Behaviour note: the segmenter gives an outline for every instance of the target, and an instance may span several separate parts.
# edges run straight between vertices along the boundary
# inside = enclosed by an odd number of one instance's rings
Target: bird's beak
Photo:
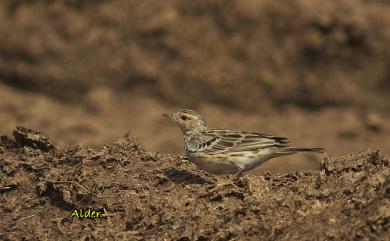
[[[168,118],[171,118],[171,115],[169,113],[165,113],[161,115]]]

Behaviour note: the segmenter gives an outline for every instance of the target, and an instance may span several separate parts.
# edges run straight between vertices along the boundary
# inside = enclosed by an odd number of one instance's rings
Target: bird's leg
[[[241,179],[240,179],[243,175],[244,174],[244,170],[240,170],[238,173],[233,176],[232,182],[234,183],[239,182],[236,185],[246,188],[251,192],[251,186],[250,181],[246,178],[245,177]]]
[[[244,174],[244,170],[240,170],[238,173],[234,174],[232,178],[231,178],[227,181],[221,182],[217,182],[215,186],[215,187],[220,188],[218,187],[223,187],[231,185],[234,185],[248,188],[250,192],[251,190],[251,186],[249,180],[242,178],[244,179],[240,179],[243,175]]]
[[[243,174],[244,171],[241,169],[238,173],[233,176],[232,181],[234,182],[239,180],[241,176],[242,178]]]
[[[215,184],[212,185],[212,189],[217,188],[224,187],[232,185],[234,185],[234,182],[233,181],[229,179],[228,181],[216,181]]]
[[[233,185],[244,187],[248,188],[249,192],[251,192],[251,186],[249,180],[245,179],[240,179],[243,175],[244,174],[244,170],[240,170],[239,172],[233,175],[234,176],[227,181],[219,182],[217,182],[213,188],[213,189],[216,188],[228,186]]]
[[[235,182],[239,180],[243,173],[243,170],[240,170],[238,173],[234,174],[232,178],[231,178],[227,181],[222,181],[222,182],[217,181],[213,187],[214,188],[224,187],[227,186],[231,185],[235,185]]]

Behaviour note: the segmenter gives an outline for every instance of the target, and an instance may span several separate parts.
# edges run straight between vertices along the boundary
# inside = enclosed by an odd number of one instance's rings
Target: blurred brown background
[[[390,155],[390,111],[390,5],[387,1],[349,0],[244,0],[224,1],[220,0],[192,1],[171,0],[167,1],[89,0],[2,0],[0,6],[0,131],[9,135],[17,124],[44,131],[58,144],[99,146],[113,141],[128,131],[137,136],[146,150],[182,153],[182,138],[179,129],[160,115],[165,112],[186,108],[194,109],[205,115],[211,127],[222,127],[261,132],[289,137],[297,146],[326,147],[330,157],[377,147],[386,155]],[[316,168],[321,156],[301,154],[274,160],[259,168],[258,173],[268,170],[279,172]]]

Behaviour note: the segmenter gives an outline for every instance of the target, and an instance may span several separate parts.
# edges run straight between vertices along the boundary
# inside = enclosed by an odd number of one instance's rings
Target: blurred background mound
[[[110,142],[130,130],[148,150],[181,153],[182,139],[179,129],[161,117],[161,113],[184,108],[192,108],[204,114],[211,127],[223,127],[274,134],[289,137],[298,146],[315,146],[326,147],[330,156],[379,147],[385,155],[390,155],[390,125],[388,121],[390,104],[390,4],[385,1],[343,0],[237,0],[228,2],[219,0],[191,1],[63,0],[39,0],[29,1],[5,0],[0,2],[0,121],[1,131],[9,134],[17,124],[45,131],[60,145],[84,145],[95,146]],[[267,170],[280,172],[316,168],[320,157],[309,155],[298,155],[269,162],[254,172],[260,173]]]

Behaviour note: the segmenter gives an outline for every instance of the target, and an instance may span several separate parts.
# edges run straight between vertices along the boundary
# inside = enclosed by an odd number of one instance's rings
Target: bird
[[[184,137],[184,149],[186,159],[195,164],[198,168],[217,175],[231,174],[235,174],[233,179],[237,180],[246,172],[273,158],[284,156],[301,152],[311,152],[324,153],[324,148],[309,148],[293,147],[288,138],[253,132],[248,132],[223,128],[209,128],[206,121],[201,114],[189,109],[184,109],[173,113],[162,114],[176,123],[181,130]]]

